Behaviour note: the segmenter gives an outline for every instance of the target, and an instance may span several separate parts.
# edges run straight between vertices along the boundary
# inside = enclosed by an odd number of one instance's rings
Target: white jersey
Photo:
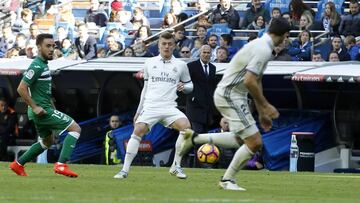
[[[261,76],[264,72],[267,66],[267,62],[271,59],[274,46],[273,42],[270,36],[266,33],[260,38],[254,40],[245,45],[243,48],[238,51],[229,64],[229,67],[225,71],[222,79],[217,86],[216,93],[224,97],[228,98],[233,97],[237,95],[241,97],[246,97],[248,93],[247,88],[243,85],[243,81],[246,71],[249,71],[257,75]]]
[[[143,108],[145,109],[150,107],[159,108],[169,107],[174,107],[177,105],[175,100],[177,99],[177,84],[180,82],[186,83],[191,82],[191,78],[189,73],[188,68],[185,62],[174,57],[174,56],[169,60],[163,60],[161,56],[152,57],[146,60],[144,66],[144,80],[147,80],[147,87],[146,92],[144,98]]]

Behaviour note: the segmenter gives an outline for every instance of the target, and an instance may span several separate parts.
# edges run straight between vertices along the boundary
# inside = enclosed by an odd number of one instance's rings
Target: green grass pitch
[[[186,202],[201,203],[264,202],[283,203],[296,202],[336,203],[351,202],[360,202],[360,175],[352,174],[310,173],[299,173],[256,171],[240,171],[237,176],[238,184],[248,190],[244,192],[220,190],[217,185],[219,178],[224,173],[224,169],[196,169],[184,168],[188,177],[185,181],[169,175],[168,168],[144,167],[132,167],[128,178],[123,180],[112,179],[121,167],[117,166],[83,165],[71,165],[72,169],[81,175],[77,178],[69,178],[54,174],[52,170],[53,164],[27,164],[26,170],[29,176],[25,177],[16,176],[8,167],[10,163],[0,162],[0,203],[14,202],[25,203],[59,202],[63,203],[78,202],[90,203],[129,202],[147,202],[176,202],[181,203]]]

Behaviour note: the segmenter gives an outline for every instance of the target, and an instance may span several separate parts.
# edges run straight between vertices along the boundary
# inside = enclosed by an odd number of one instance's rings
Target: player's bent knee
[[[70,132],[72,131],[77,132],[80,134],[81,132],[81,128],[75,121],[72,125],[71,124],[67,130]]]
[[[149,131],[148,126],[144,123],[137,123],[136,125],[135,123],[134,134],[137,136],[142,137]]]

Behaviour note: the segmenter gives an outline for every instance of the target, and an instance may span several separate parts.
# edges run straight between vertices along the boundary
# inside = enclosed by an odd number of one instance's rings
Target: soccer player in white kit
[[[176,106],[177,91],[188,93],[192,92],[193,87],[186,63],[174,57],[173,53],[175,46],[175,40],[171,33],[166,32],[160,36],[158,44],[160,55],[147,59],[144,65],[144,84],[139,105],[134,119],[135,127],[127,146],[123,169],[113,177],[120,179],[127,178],[130,166],[137,153],[142,138],[155,124],[159,122],[166,126],[179,130],[180,133],[175,145],[175,154],[174,161],[169,172],[177,177],[181,179],[185,179],[186,175],[180,166],[182,157],[179,152],[181,145],[184,140],[184,129],[190,129],[190,123],[186,116]]]
[[[185,134],[185,141],[182,145],[180,154],[185,154],[190,147],[196,144],[209,143],[213,143],[222,147],[232,148],[239,147],[219,184],[220,187],[226,190],[236,190],[245,191],[245,189],[238,186],[235,180],[235,175],[246,163],[262,146],[262,139],[258,129],[249,109],[248,102],[248,92],[252,96],[259,116],[259,121],[262,128],[267,132],[272,126],[272,119],[278,118],[279,114],[276,108],[267,101],[263,94],[261,79],[266,68],[268,62],[271,58],[274,47],[282,43],[287,36],[290,29],[289,23],[284,18],[273,19],[266,34],[262,37],[254,40],[247,44],[234,56],[225,72],[214,93],[214,101],[216,106],[219,111],[229,122],[229,127],[231,132],[207,134],[197,134],[191,130],[186,130]],[[245,143],[240,147],[235,137],[239,136]]]

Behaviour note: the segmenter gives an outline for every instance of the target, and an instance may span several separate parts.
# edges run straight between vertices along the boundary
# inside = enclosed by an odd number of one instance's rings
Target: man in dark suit
[[[80,36],[75,39],[75,44],[78,54],[81,59],[89,60],[90,59],[97,58],[97,50],[96,39],[88,34],[88,30],[85,23],[81,23],[78,27],[78,36]]]
[[[216,87],[216,78],[215,80],[216,67],[210,63],[211,53],[211,47],[208,45],[203,45],[200,50],[200,59],[187,64],[191,78],[193,82],[193,89],[192,93],[188,95],[187,99],[186,108],[186,113],[191,123],[193,130],[198,133],[204,133],[208,131],[208,126],[212,123],[214,106],[213,99],[213,94]]]

